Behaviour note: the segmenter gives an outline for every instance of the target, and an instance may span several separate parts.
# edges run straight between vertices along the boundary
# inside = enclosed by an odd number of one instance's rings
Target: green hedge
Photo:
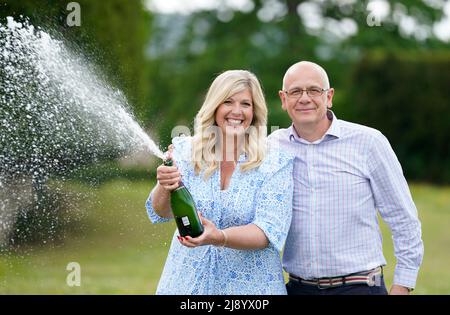
[[[421,53],[402,55],[373,54],[362,59],[356,66],[352,75],[350,92],[348,99],[356,121],[378,129],[388,138],[402,165],[406,177],[411,180],[429,181],[439,183],[450,183],[450,52],[432,53],[434,54]]]

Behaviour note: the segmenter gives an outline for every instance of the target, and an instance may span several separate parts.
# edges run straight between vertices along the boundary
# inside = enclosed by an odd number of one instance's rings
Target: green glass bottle
[[[197,237],[203,233],[204,229],[199,217],[197,211],[193,198],[188,190],[180,180],[179,187],[172,191],[171,194],[170,202],[172,210],[180,236],[184,237],[185,236]],[[173,165],[172,159],[167,159],[164,161],[164,165],[169,166]]]

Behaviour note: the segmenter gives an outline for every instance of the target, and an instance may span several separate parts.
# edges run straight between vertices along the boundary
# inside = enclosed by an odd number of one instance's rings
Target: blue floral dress
[[[240,295],[249,294],[253,295],[286,294],[280,258],[280,253],[282,249],[291,223],[293,183],[292,177],[293,157],[277,152],[269,153],[259,167],[243,173],[239,171],[239,166],[245,159],[245,155],[241,155],[227,190],[220,190],[220,171],[216,171],[206,182],[203,178],[203,173],[196,177],[191,161],[191,137],[178,137],[173,139],[174,149],[173,156],[182,175],[183,182],[195,200],[197,209],[220,229],[253,223],[263,230],[270,242],[267,248],[255,250],[239,250],[208,245],[191,248],[181,245],[177,239],[178,231],[175,230],[168,255],[157,289],[156,294]],[[145,204],[152,223],[169,221],[169,219],[159,217],[152,207],[152,193]]]

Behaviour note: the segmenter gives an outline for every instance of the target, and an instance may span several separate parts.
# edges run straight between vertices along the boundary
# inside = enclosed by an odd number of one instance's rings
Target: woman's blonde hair
[[[192,145],[192,158],[195,172],[198,176],[202,170],[205,170],[204,177],[206,179],[210,177],[218,167],[222,157],[222,152],[217,152],[219,151],[222,134],[216,124],[215,119],[215,114],[218,107],[228,98],[235,94],[245,90],[249,90],[252,96],[253,106],[253,119],[251,124],[244,134],[243,152],[247,155],[247,160],[241,164],[240,170],[244,172],[257,167],[261,164],[266,152],[267,116],[267,108],[263,92],[260,84],[256,76],[251,72],[244,70],[230,70],[222,73],[213,81],[208,91],[203,104],[196,116],[195,121],[195,127]]]

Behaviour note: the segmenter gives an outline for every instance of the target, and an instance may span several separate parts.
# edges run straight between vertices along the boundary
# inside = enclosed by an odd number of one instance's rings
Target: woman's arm
[[[173,215],[171,210],[170,201],[170,192],[165,189],[158,183],[157,184],[151,193],[152,195],[152,206],[155,211],[160,217],[167,218],[173,218]]]
[[[235,249],[244,250],[262,249],[268,246],[269,242],[264,232],[259,227],[254,224],[249,224],[242,226],[238,226],[232,227],[222,230],[217,229],[213,222],[203,217],[199,214],[204,226],[204,232],[199,237],[193,238],[188,236],[186,237],[179,237],[180,243],[185,246],[190,247],[195,247],[203,245],[213,245],[222,247],[223,246]]]
[[[243,250],[260,249],[267,247],[269,243],[268,239],[264,233],[259,227],[254,224],[247,224],[249,225],[232,227],[222,230],[225,234],[226,238],[226,242],[225,246],[230,248]]]

